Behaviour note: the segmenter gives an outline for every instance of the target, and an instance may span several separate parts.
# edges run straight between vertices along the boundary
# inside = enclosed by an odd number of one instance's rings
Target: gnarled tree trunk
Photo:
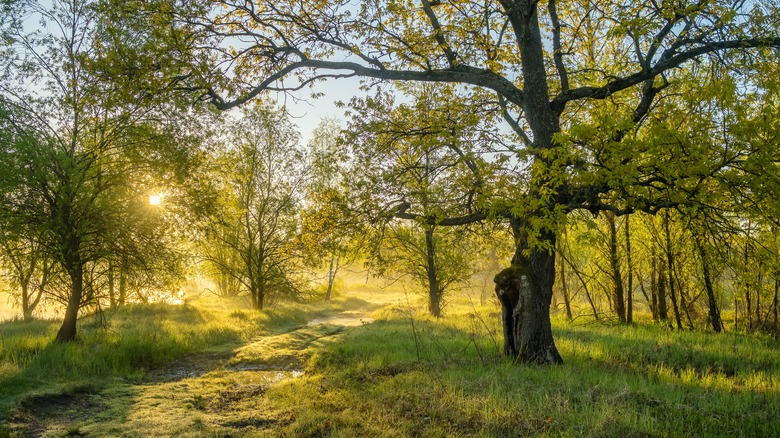
[[[550,306],[552,298],[552,290],[555,274],[554,266],[555,254],[543,249],[530,249],[528,256],[524,255],[525,245],[519,244],[510,267],[500,272],[495,278],[497,295],[502,307],[502,317],[504,337],[504,354],[515,358],[518,362],[537,364],[555,364],[563,362],[553,340],[550,318]],[[546,238],[554,242],[554,237],[547,234]]]

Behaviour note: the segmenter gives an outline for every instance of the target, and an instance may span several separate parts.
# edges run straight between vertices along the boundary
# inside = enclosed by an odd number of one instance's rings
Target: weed
[[[82,431],[81,431],[79,426],[70,426],[66,431],[65,436],[72,437],[78,437],[83,435]]]
[[[196,394],[193,398],[192,402],[191,402],[194,409],[200,410],[202,411],[206,409],[208,403],[206,399],[203,395],[199,394]]]
[[[282,303],[270,311],[259,312],[213,299],[196,300],[185,306],[150,305],[121,308],[107,320],[108,328],[83,323],[77,342],[66,345],[52,343],[56,322],[0,323],[0,419],[12,412],[46,416],[58,410],[63,417],[58,434],[78,420],[77,434],[93,436],[153,436],[177,434],[184,436],[538,436],[780,436],[780,364],[777,340],[769,336],[672,330],[649,322],[627,326],[553,319],[556,342],[566,363],[551,367],[519,366],[499,355],[500,318],[494,303],[478,304],[465,297],[452,296],[446,316],[435,320],[425,315],[416,301],[384,291],[337,298],[329,303]],[[360,311],[360,315],[371,314],[376,321],[348,328],[325,324],[304,326],[305,322],[341,310]],[[207,363],[197,372],[178,373],[175,378],[149,379],[148,374],[180,365],[190,372],[199,360]],[[18,431],[0,428],[0,438]]]

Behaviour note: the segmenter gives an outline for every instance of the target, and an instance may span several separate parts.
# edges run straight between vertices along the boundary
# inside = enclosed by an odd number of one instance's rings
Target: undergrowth
[[[287,303],[262,313],[211,299],[184,306],[128,306],[102,319],[86,318],[80,322],[78,341],[64,345],[52,343],[58,324],[50,321],[0,323],[0,420],[14,407],[68,398],[72,406],[106,412],[72,426],[96,436],[145,435],[134,428],[154,422],[154,435],[164,434],[167,426],[186,436],[333,436],[353,437],[534,436],[780,436],[780,360],[778,340],[764,335],[671,330],[666,326],[645,322],[627,326],[580,319],[574,322],[553,319],[553,331],[564,365],[543,367],[518,365],[501,356],[500,316],[496,304],[452,303],[443,319],[427,318],[416,300],[398,295],[377,298],[386,306],[372,313],[373,322],[335,331],[331,325],[291,332],[325,313],[349,310],[364,314],[367,301],[342,297],[331,303]],[[200,352],[230,353],[237,364],[267,364],[272,369],[233,366],[175,381],[155,383],[144,378],[148,372],[167,363]],[[295,359],[295,366],[308,358],[303,375],[284,367],[287,379],[268,384],[256,379]]]

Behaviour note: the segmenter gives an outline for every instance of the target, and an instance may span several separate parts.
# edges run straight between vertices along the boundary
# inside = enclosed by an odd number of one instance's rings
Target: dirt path
[[[225,437],[262,435],[275,425],[289,421],[284,412],[275,412],[264,395],[272,385],[304,375],[306,362],[317,349],[333,341],[347,329],[372,321],[366,312],[352,310],[314,319],[292,331],[275,335],[260,337],[246,344],[218,351],[196,354],[178,359],[164,367],[150,372],[140,383],[120,383],[98,392],[88,386],[75,393],[33,401],[22,406],[12,421],[12,436],[50,437],[75,436],[221,436]]]

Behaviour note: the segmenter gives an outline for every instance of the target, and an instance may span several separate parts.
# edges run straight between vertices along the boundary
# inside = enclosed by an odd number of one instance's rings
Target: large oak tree
[[[176,1],[174,7],[155,6],[171,23],[193,32],[186,42],[193,67],[183,88],[203,91],[202,96],[222,110],[241,105],[268,91],[294,91],[316,81],[353,76],[365,78],[367,87],[378,81],[416,81],[456,83],[474,92],[474,99],[491,99],[516,136],[517,146],[498,154],[508,163],[526,163],[525,171],[504,187],[502,200],[486,210],[459,217],[429,217],[424,220],[435,226],[459,225],[493,216],[508,218],[515,232],[516,248],[510,267],[497,277],[497,292],[502,304],[506,353],[528,363],[554,363],[562,361],[553,341],[549,316],[555,266],[554,251],[556,236],[568,212],[579,209],[623,214],[638,210],[650,212],[696,202],[697,192],[684,185],[686,171],[704,179],[729,167],[730,163],[688,169],[676,154],[660,164],[653,154],[664,148],[631,141],[641,134],[647,117],[665,96],[687,92],[682,82],[691,80],[681,73],[698,62],[739,67],[731,73],[748,85],[753,60],[778,56],[774,48],[780,45],[776,1],[698,1],[552,0],[541,2],[526,0],[408,0],[334,1],[312,0],[214,0],[205,2]],[[659,171],[660,165],[674,167],[674,171]],[[710,81],[707,75],[696,75],[695,80]]]

